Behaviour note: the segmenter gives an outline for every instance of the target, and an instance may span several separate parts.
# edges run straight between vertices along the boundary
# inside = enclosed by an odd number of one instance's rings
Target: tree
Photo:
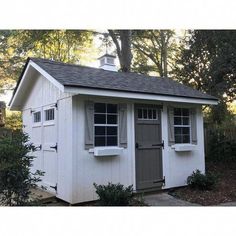
[[[22,117],[21,112],[17,111],[12,111],[6,110],[6,114],[5,125],[6,128],[16,131],[17,130],[21,130],[22,128]]]
[[[124,72],[130,72],[131,66],[132,57],[131,48],[131,30],[108,30],[109,33],[115,45],[116,49],[120,64],[120,70]]]
[[[150,63],[150,59],[145,56],[144,54],[137,50],[133,49],[133,58],[131,68],[133,72],[144,74],[149,74],[153,72],[157,72],[157,67],[152,63]]]
[[[10,31],[5,30],[1,30],[3,31],[0,31],[0,93],[2,93],[4,92],[3,88],[6,89],[11,89],[13,86],[15,82],[15,81],[12,76],[12,70],[14,70],[14,67],[11,62],[11,56],[12,52],[10,48],[8,43],[8,39],[10,36]]]
[[[132,42],[135,59],[133,65],[136,71],[140,70],[141,72],[145,72],[149,70],[156,72],[162,77],[167,77],[170,73],[175,64],[175,60],[178,53],[180,49],[181,44],[177,42],[175,31],[171,30],[134,30],[132,33]],[[143,69],[146,67],[147,70]]]
[[[42,180],[40,178],[43,174],[41,171],[31,172],[30,168],[32,164],[34,157],[29,154],[36,150],[33,145],[28,142],[29,140],[28,136],[23,133],[19,132],[17,133],[13,133],[12,137],[6,137],[0,140],[0,196],[0,200],[2,204],[10,206],[15,205],[19,206],[22,205],[27,205],[31,203],[30,196],[30,191],[35,188],[37,183]]]
[[[93,47],[93,35],[91,32],[82,30],[4,30],[0,32],[0,88],[8,89],[13,87],[20,74],[21,71],[27,57],[38,57],[61,61],[63,62],[76,63],[80,62],[80,64],[89,61],[95,50]]]
[[[175,70],[175,75],[178,80],[197,89],[210,94],[219,98],[219,105],[212,108],[211,118],[213,122],[221,123],[225,116],[229,113],[227,110],[227,102],[232,102],[236,97],[236,82],[235,84],[236,76],[236,31],[228,30],[196,30],[194,31],[190,31],[190,37],[187,41],[187,47],[183,50],[181,58],[177,62],[178,67]]]

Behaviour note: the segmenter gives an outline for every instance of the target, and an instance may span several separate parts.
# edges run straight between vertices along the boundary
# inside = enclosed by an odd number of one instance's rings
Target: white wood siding
[[[198,169],[204,173],[205,173],[205,164],[204,145],[203,122],[203,118],[201,108],[201,106],[197,106],[197,144],[194,150],[189,152],[177,152],[172,148],[168,144],[168,136],[167,113],[167,104],[165,104],[163,108],[162,119],[162,135],[165,145],[163,152],[163,175],[165,176],[166,184],[164,187],[165,189],[175,187],[182,186],[186,185],[186,181],[188,176],[192,174],[192,172]],[[190,104],[188,105],[182,105],[185,107],[192,107],[195,105]],[[175,106],[177,104],[170,104],[171,106]],[[178,106],[182,106],[179,103]]]
[[[72,186],[73,166],[74,164],[72,159],[73,147],[72,118],[72,97],[68,97],[58,101],[58,197],[68,202],[72,202]]]
[[[70,96],[71,95],[62,92],[50,82],[40,74],[36,74],[36,76],[32,79],[33,81],[31,87],[27,90],[28,94],[26,94],[27,98],[23,106],[23,110],[29,109],[33,108],[32,109],[56,103],[58,99],[62,99],[62,98]]]
[[[43,129],[32,127],[32,118],[31,109],[41,109],[45,106],[49,105],[58,104],[57,117],[57,133],[58,150],[57,154],[58,158],[58,186],[57,197],[73,204],[86,201],[96,200],[97,198],[93,183],[102,184],[107,184],[108,182],[124,184],[126,186],[133,184],[135,190],[135,140],[134,117],[134,103],[140,103],[159,104],[162,102],[156,101],[139,100],[120,98],[109,98],[97,96],[91,96],[79,95],[72,97],[67,93],[63,93],[44,77],[39,75],[32,78],[34,80],[26,95],[27,99],[25,100],[23,112],[23,123],[25,126],[24,130],[30,135],[32,142],[39,144],[38,137],[42,135]],[[128,146],[120,156],[108,157],[94,157],[93,154],[84,149],[84,126],[85,122],[84,109],[84,100],[92,100],[96,102],[107,102],[111,101],[119,103],[127,103]],[[205,172],[204,150],[203,129],[203,118],[200,105],[195,105],[197,108],[197,133],[198,143],[194,151],[178,153],[168,145],[167,106],[176,104],[164,102],[162,114],[162,137],[165,143],[165,148],[163,151],[163,174],[166,180],[166,184],[164,188],[168,188],[186,185],[186,179],[194,170],[198,169]],[[39,158],[35,161],[34,169],[40,169],[42,165],[42,152],[38,151],[35,155]],[[182,105],[192,107],[192,104]]]
[[[123,154],[119,156],[109,157],[94,157],[93,154],[84,149],[84,101],[93,98],[89,98],[76,96],[73,99],[73,113],[74,111],[73,120],[73,143],[75,152],[73,156],[75,165],[74,164],[73,187],[73,203],[87,201],[96,200],[97,198],[93,184],[93,183],[102,184],[106,184],[109,182],[116,183],[120,183],[126,186],[133,184],[134,162],[134,151],[132,143],[134,139],[132,132],[127,132],[131,134],[128,137],[128,148],[124,150]],[[133,112],[132,103],[128,102],[128,108],[127,119],[129,124],[128,129],[133,129]],[[97,101],[104,102],[104,100],[100,98],[94,98],[94,101],[99,102]],[[124,100],[111,100],[116,101],[124,104]],[[106,99],[105,102],[109,102]]]
[[[84,149],[84,100],[92,100],[96,102],[107,102],[107,99],[93,96],[88,97],[80,96],[75,96],[73,99],[73,142],[74,149],[73,160],[73,203],[95,200],[97,199],[93,185],[94,182],[98,184],[107,184],[108,182],[124,184],[126,186],[131,184],[135,187],[135,150],[134,109],[135,100],[121,100],[109,99],[109,101],[115,101],[128,104],[127,124],[128,130],[128,147],[124,151],[122,155],[114,157],[94,157],[93,154]],[[194,151],[178,153],[168,145],[167,106],[176,104],[170,103],[164,103],[162,114],[162,137],[165,143],[165,147],[163,151],[163,174],[166,180],[166,185],[162,188],[168,188],[186,185],[186,179],[194,170],[198,169],[205,173],[204,149],[203,130],[203,119],[200,105],[195,105],[197,108],[197,131],[198,143],[196,146]],[[189,104],[185,104],[184,107],[191,107],[194,105]],[[149,101],[143,101],[140,103],[156,103]]]
[[[31,141],[37,146],[43,142],[42,138],[44,130],[43,126],[33,127],[32,117],[31,110],[38,109],[42,112],[41,119],[43,114],[43,108],[49,105],[55,105],[57,102],[58,108],[56,111],[56,125],[55,129],[57,134],[55,138],[55,142],[58,142],[58,146],[57,157],[58,159],[56,168],[58,173],[57,180],[58,188],[57,193],[57,197],[69,202],[71,202],[72,190],[71,186],[72,180],[72,172],[71,168],[72,164],[72,98],[69,94],[63,93],[56,87],[44,77],[42,75],[36,74],[32,79],[32,85],[28,90],[28,94],[26,94],[27,99],[25,100],[22,113],[23,119],[24,131],[30,135]],[[43,168],[43,150],[33,153],[37,157],[34,163],[33,170],[37,169],[42,170]],[[49,135],[45,134],[48,138],[49,138]]]

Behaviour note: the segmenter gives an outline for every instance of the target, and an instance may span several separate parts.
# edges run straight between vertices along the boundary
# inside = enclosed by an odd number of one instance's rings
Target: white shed
[[[26,63],[10,103],[11,110],[22,110],[24,130],[30,135],[31,140],[38,148],[33,168],[41,170],[45,172],[42,182],[49,192],[53,193],[59,198],[72,204],[89,201],[97,199],[93,184],[120,183],[127,186],[132,184],[135,191],[140,192],[158,189],[166,189],[186,185],[186,178],[196,169],[205,172],[202,104],[217,104],[216,98],[183,85],[167,78],[160,78],[132,73],[115,72],[114,57],[105,54],[101,59],[101,69],[63,63],[43,59],[29,58]]]

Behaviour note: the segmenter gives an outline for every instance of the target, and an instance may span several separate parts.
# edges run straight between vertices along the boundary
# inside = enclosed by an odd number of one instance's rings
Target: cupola
[[[100,63],[99,68],[106,70],[113,71],[117,71],[116,65],[115,64],[115,60],[116,56],[109,54],[105,53],[107,54],[105,54],[102,56],[98,58],[98,59]]]

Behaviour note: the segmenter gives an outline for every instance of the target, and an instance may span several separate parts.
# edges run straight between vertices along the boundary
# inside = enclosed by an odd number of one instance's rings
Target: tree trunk
[[[121,70],[124,72],[130,72],[132,56],[131,51],[131,30],[121,30],[120,33],[121,47],[122,57]]]
[[[165,33],[161,30],[160,34],[161,36],[161,50],[162,66],[162,77],[165,76],[163,77],[167,77],[168,72],[167,65],[167,43],[165,37]]]
[[[131,30],[118,30],[116,34],[114,30],[108,30],[111,37],[116,47],[117,53],[119,59],[121,70],[121,71],[126,72],[130,72],[131,66],[132,57],[131,48]],[[119,42],[120,39],[120,44]],[[118,39],[119,37],[119,41]]]

